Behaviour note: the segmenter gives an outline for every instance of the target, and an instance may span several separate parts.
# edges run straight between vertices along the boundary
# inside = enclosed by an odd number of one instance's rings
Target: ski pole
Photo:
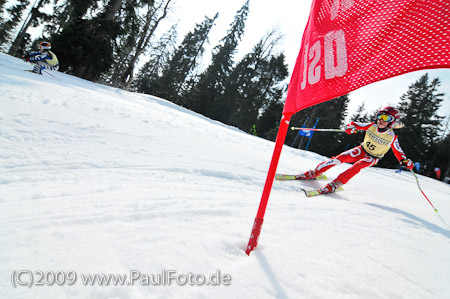
[[[298,130],[315,131],[320,131],[337,132],[345,132],[345,130],[339,129],[324,129],[308,128],[292,127],[291,126],[291,130]]]
[[[41,70],[43,71],[47,74],[54,78],[55,79],[59,81],[61,81],[53,75],[49,73],[49,72],[44,69],[45,70]]]
[[[412,169],[410,169],[411,173],[413,174],[415,178],[420,191],[421,191],[424,196],[433,208],[436,213],[439,211],[433,206],[433,205],[422,190],[420,186],[418,178]]]

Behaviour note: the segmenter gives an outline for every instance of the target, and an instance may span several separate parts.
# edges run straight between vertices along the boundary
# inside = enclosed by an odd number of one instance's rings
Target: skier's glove
[[[345,133],[350,135],[356,133],[356,127],[354,125],[350,124],[348,124],[346,129],[345,132]]]
[[[28,55],[23,55],[22,58],[24,61],[29,62],[30,60],[30,56]]]
[[[404,159],[400,161],[402,162],[401,163],[406,166],[409,170],[412,170],[414,166],[413,161],[409,159]]]

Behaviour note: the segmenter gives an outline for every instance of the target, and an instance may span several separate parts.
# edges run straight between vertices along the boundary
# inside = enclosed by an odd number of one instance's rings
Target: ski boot
[[[46,68],[39,66],[41,65],[35,64],[33,68],[33,71],[31,72],[42,75],[42,70]]]
[[[302,174],[297,175],[294,177],[298,180],[312,180],[316,178],[319,174],[316,174],[315,170],[309,170]]]
[[[318,190],[318,193],[321,194],[326,194],[335,192],[338,189],[343,185],[340,181],[336,180],[333,180],[333,181],[326,185],[322,188]]]

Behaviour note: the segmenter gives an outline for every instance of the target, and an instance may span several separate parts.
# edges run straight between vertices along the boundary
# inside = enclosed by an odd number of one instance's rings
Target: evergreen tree
[[[433,171],[436,167],[441,169],[441,180],[443,180],[446,176],[450,176],[450,134],[447,134],[445,137],[434,143],[430,152],[434,154],[430,164],[429,163],[428,172],[424,173],[434,177],[434,171]]]
[[[258,136],[262,137],[269,140],[275,141],[284,105],[284,102],[278,100],[273,100],[269,102],[269,103],[258,118],[256,125],[258,129]]]
[[[212,117],[228,124],[236,126],[246,131],[256,122],[261,112],[269,105],[271,101],[276,101],[281,99],[283,91],[283,87],[281,83],[288,75],[287,67],[284,62],[284,54],[272,55],[273,50],[280,38],[273,29],[255,45],[252,52],[248,53],[236,66],[232,71],[225,84],[224,93],[219,96],[213,109]]]
[[[177,36],[176,25],[175,23],[161,38],[154,46],[152,46],[148,53],[149,59],[140,70],[133,84],[133,88],[139,92],[155,95],[159,95],[154,91],[156,90],[164,89],[157,85],[159,79],[163,72],[164,67],[168,62],[175,46]]]
[[[65,0],[59,4],[59,1],[56,0],[53,7],[53,11],[51,21],[46,24],[44,28],[44,36],[50,36],[55,35],[61,33],[66,26],[73,22],[79,21],[84,18],[87,19],[92,19],[88,14],[97,13],[99,8],[99,2],[95,0]]]
[[[226,36],[221,40],[221,44],[214,48],[212,57],[212,61],[208,68],[201,74],[198,82],[187,97],[190,98],[186,102],[187,107],[206,116],[211,116],[213,111],[212,110],[220,95],[222,95],[224,91],[224,84],[232,69],[233,62],[233,58],[236,48],[242,37],[249,9],[249,0],[247,0],[245,3],[237,13]]]
[[[10,37],[9,35],[10,35],[11,30],[10,25],[7,24],[7,21],[4,16],[5,14],[5,8],[6,0],[0,0],[0,50],[4,50],[5,49],[4,44],[9,41]]]
[[[374,118],[371,118],[366,110],[364,101],[357,109],[354,114],[350,117],[350,121],[359,122],[369,122]]]
[[[20,56],[24,54],[23,50],[24,46],[24,39],[28,39],[27,31],[30,26],[34,27],[38,26],[40,22],[39,18],[48,19],[49,17],[47,14],[40,11],[44,5],[49,3],[51,0],[40,0],[34,3],[29,14],[26,18],[16,37],[13,41],[10,50],[7,54]]]
[[[189,32],[185,37],[164,68],[162,75],[155,80],[148,82],[152,94],[168,99],[178,104],[182,104],[180,97],[182,96],[186,88],[187,79],[192,73],[198,64],[199,60],[204,52],[204,46],[208,39],[208,35],[218,15],[217,13],[213,18],[204,17],[206,18],[201,24],[197,24],[193,32]]]
[[[350,121],[365,123],[370,122],[375,118],[370,116],[365,107],[365,103],[363,102],[357,109],[354,114],[350,116],[349,122],[352,122]],[[342,134],[342,144],[347,146],[345,146],[345,148],[350,149],[361,144],[363,136],[362,134],[354,134],[350,135],[346,134]]]
[[[403,116],[401,121],[404,123],[405,127],[397,131],[400,143],[409,158],[415,161],[419,161],[423,165],[430,167],[433,160],[433,150],[439,136],[441,121],[443,118],[436,113],[440,107],[444,94],[439,92],[437,88],[441,85],[438,78],[429,81],[428,74],[425,74],[410,86],[405,94],[400,97],[399,110]]]
[[[348,95],[344,95],[329,101],[321,103],[305,109],[295,115],[291,120],[291,124],[294,126],[301,126],[304,124],[300,121],[309,117],[306,127],[313,127],[319,117],[316,128],[338,128],[343,127],[346,123],[347,108],[350,100]],[[332,156],[343,151],[347,147],[347,143],[344,141],[342,133],[328,132],[319,132],[313,134],[308,150],[327,156]],[[285,143],[290,145],[298,132],[288,132],[288,137]],[[307,138],[302,138],[299,147],[303,149],[306,146]]]
[[[81,11],[79,16],[70,21],[57,33],[51,36],[50,41],[53,47],[58,50],[57,54],[60,61],[60,71],[68,71],[76,76],[91,80],[97,79],[101,74],[109,69],[113,62],[113,52],[114,42],[117,36],[121,34],[120,19],[120,12],[123,0],[110,0],[106,6],[102,7],[102,12],[91,19],[81,18]]]
[[[321,112],[316,116],[319,116],[319,121],[316,128],[343,128],[346,124],[347,108],[350,100],[348,95],[344,95],[330,101],[318,105],[323,105],[323,107],[319,107]],[[320,134],[315,134],[311,141],[309,150],[316,152],[329,157],[333,156],[345,150],[347,146],[347,143],[344,144],[343,138],[346,133],[324,132],[320,132]]]
[[[10,7],[5,9],[6,15],[10,17],[6,19],[0,19],[0,45],[5,49],[5,44],[12,43],[13,39],[13,34],[15,31],[14,29],[20,24],[23,14],[25,10],[29,4],[30,0],[19,0],[16,4]],[[6,1],[0,1],[0,6],[1,12],[3,12]]]
[[[7,33],[3,27],[3,24],[6,22],[4,16],[4,7],[6,3],[7,0],[0,0],[0,46],[1,46],[5,38],[5,36]]]
[[[435,163],[432,167],[436,166],[440,168],[442,172],[443,175],[440,177],[443,179],[446,177],[450,177],[450,155],[448,154],[450,151],[450,134],[449,132],[442,140],[439,144],[439,149],[437,157],[436,155]]]

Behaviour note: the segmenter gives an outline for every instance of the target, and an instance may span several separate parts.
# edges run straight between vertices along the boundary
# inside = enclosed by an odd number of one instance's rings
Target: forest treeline
[[[213,48],[210,63],[205,66],[202,58],[209,43],[209,35],[221,12],[203,18],[178,43],[177,24],[167,24],[175,0],[104,0],[100,1],[78,0],[0,0],[0,50],[17,57],[36,49],[40,41],[49,40],[60,61],[60,71],[93,81],[129,90],[155,95],[216,120],[270,140],[275,139],[287,88],[288,69],[283,52],[276,50],[282,35],[276,30],[270,30],[239,60],[235,59],[237,48],[244,35],[246,22],[250,9],[249,0],[237,11],[225,35]],[[448,119],[437,114],[445,95],[438,91],[440,84],[439,78],[430,78],[426,74],[406,88],[397,106],[403,117],[404,128],[397,130],[401,146],[410,158],[421,163],[421,172],[433,177],[433,168],[440,167],[443,177],[450,176],[450,134],[448,130]],[[377,111],[367,111],[363,103],[352,116],[348,113],[349,94],[303,110],[293,116],[290,125],[312,127],[317,122],[317,128],[343,128],[348,120],[367,122],[373,120]],[[315,133],[311,139],[297,136],[297,132],[290,131],[285,143],[304,150],[309,141],[308,149],[329,157],[361,143],[362,134],[350,135],[327,132]],[[396,168],[399,164],[391,153],[378,164],[382,167]],[[33,39],[30,33],[34,27],[43,28],[41,36]],[[159,33],[163,23],[169,30]],[[139,61],[147,61],[141,66],[138,70]]]

